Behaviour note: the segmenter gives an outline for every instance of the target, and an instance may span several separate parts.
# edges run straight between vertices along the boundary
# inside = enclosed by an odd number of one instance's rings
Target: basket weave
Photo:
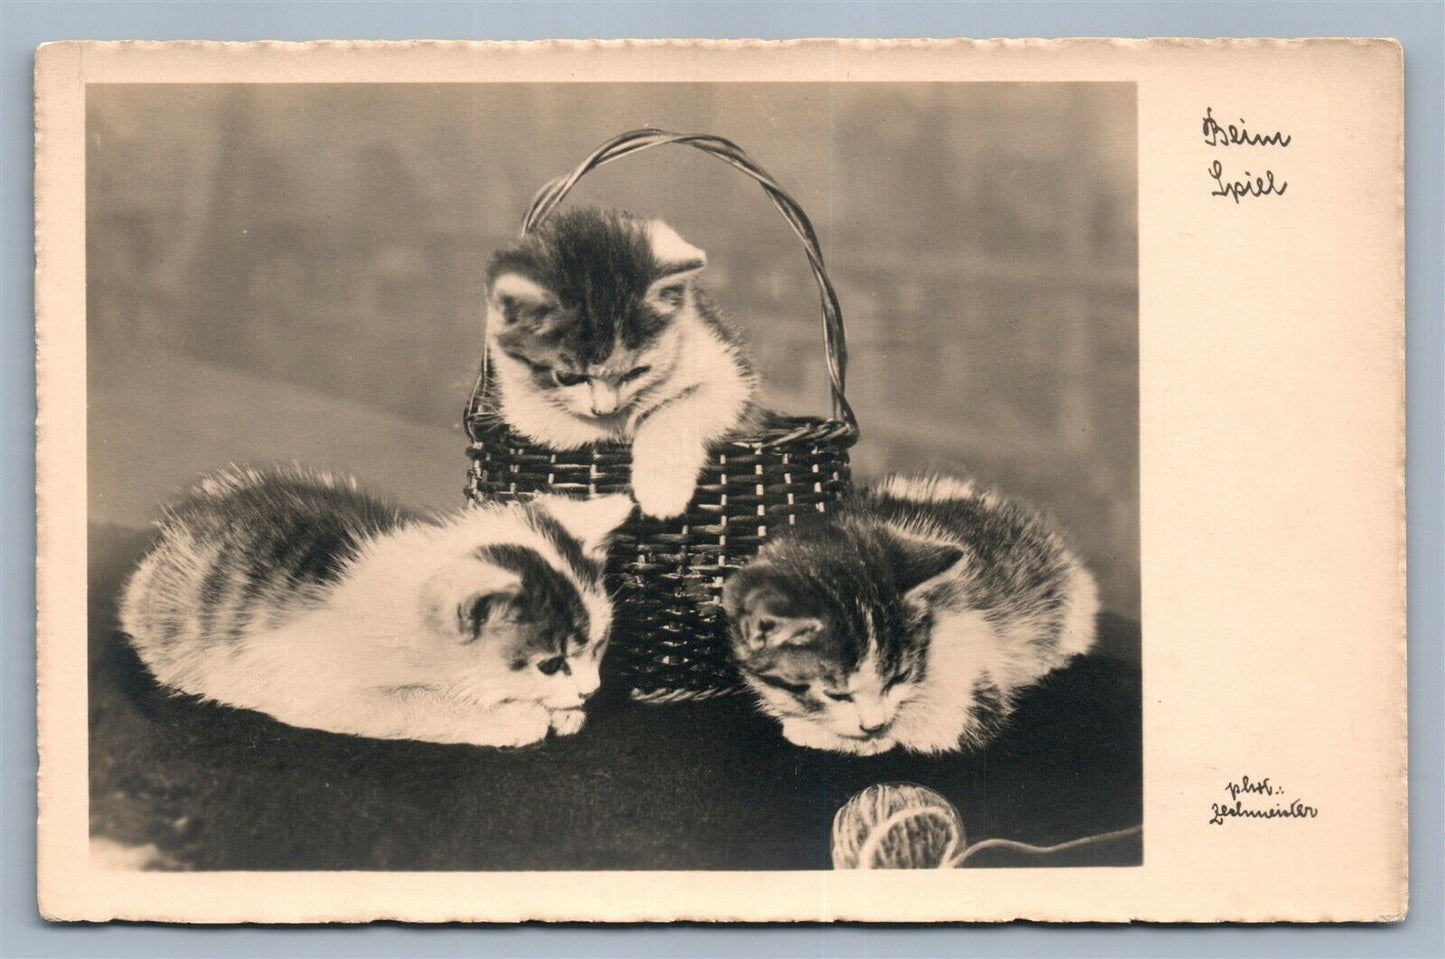
[[[523,235],[537,227],[587,171],[641,150],[672,143],[686,144],[720,158],[759,182],[802,242],[820,291],[825,349],[832,396],[831,418],[769,416],[759,431],[735,435],[715,445],[684,516],[663,522],[635,514],[614,537],[608,565],[608,585],[615,595],[613,639],[603,670],[607,681],[625,683],[633,698],[650,702],[668,702],[726,694],[741,688],[729,654],[719,595],[726,576],[753,557],[771,530],[830,510],[850,488],[849,450],[859,433],[844,392],[846,351],[841,313],[811,223],[800,207],[734,143],[711,135],[684,135],[649,129],[628,132],[603,143],[571,173],[548,182],[535,197],[523,223]],[[485,357],[464,416],[470,438],[467,495],[474,500],[514,500],[549,492],[600,495],[629,490],[630,446],[618,443],[599,444],[558,452],[513,433],[496,414]]]

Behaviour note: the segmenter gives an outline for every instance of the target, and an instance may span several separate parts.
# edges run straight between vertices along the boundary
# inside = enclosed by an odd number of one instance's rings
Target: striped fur
[[[289,724],[363,736],[513,746],[581,728],[583,704],[598,685],[598,665],[607,643],[612,611],[600,579],[607,538],[632,510],[625,495],[582,501],[546,496],[526,505],[487,504],[438,517],[409,512],[358,491],[354,483],[316,473],[234,470],[206,479],[191,496],[168,511],[153,546],[125,585],[119,625],[160,683],[176,691],[268,714]]]
[[[729,580],[724,595],[736,658],[764,711],[780,720],[784,737],[803,746],[868,755],[898,747],[927,754],[981,747],[1003,726],[1021,692],[1093,645],[1097,598],[1093,576],[1039,516],[969,482],[946,477],[890,478],[864,493],[831,520],[770,540],[756,560]]]
[[[488,270],[488,348],[498,411],[510,427],[535,442],[563,451],[606,440],[633,443],[633,493],[645,514],[665,518],[681,514],[690,501],[710,444],[744,425],[753,411],[755,377],[748,359],[694,280],[707,257],[665,224],[610,211],[582,209],[558,213],[514,247],[497,252]]]

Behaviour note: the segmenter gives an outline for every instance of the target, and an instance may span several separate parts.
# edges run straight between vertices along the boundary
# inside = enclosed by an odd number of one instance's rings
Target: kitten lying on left
[[[123,589],[119,623],[160,684],[227,705],[260,711],[291,725],[374,738],[513,747],[579,731],[584,722],[583,703],[599,687],[598,667],[608,639],[612,608],[601,581],[607,539],[633,509],[625,494],[584,501],[545,495],[528,504],[486,504],[435,517],[411,513],[358,491],[354,482],[311,473],[235,470],[208,478],[189,498],[167,511],[157,539]]]

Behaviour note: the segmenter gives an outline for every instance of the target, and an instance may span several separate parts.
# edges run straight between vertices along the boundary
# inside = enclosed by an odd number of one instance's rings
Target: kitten
[[[660,518],[679,516],[690,502],[710,445],[741,425],[751,412],[756,378],[733,335],[722,323],[695,279],[707,257],[663,222],[610,211],[582,209],[557,213],[517,245],[494,255],[488,269],[488,348],[499,415],[514,430],[535,442],[563,451],[606,440],[632,444],[632,490],[644,514]]]
[[[142,660],[163,686],[235,707],[260,711],[291,725],[374,738],[516,746],[581,729],[583,703],[598,686],[598,665],[607,643],[612,611],[601,581],[607,538],[633,509],[625,494],[584,501],[546,495],[527,505],[486,504],[434,519],[406,512],[357,491],[355,484],[301,472],[265,473],[247,470],[213,476],[162,520],[157,541],[132,574],[123,592],[119,622]]]
[[[723,591],[735,658],[765,712],[781,721],[784,738],[802,746],[868,755],[898,747],[922,753],[950,752],[984,745],[1006,720],[1019,693],[1093,645],[1097,597],[1093,576],[1037,516],[969,483],[945,478],[894,478],[861,495],[830,519],[769,541],[754,561],[729,579]]]

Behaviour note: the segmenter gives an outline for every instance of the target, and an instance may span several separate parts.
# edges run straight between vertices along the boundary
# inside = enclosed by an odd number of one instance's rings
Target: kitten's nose
[[[584,700],[595,692],[600,685],[600,675],[595,671],[583,671],[579,670],[574,679],[576,683],[576,691],[579,698]]]
[[[890,719],[882,708],[876,704],[860,702],[858,706],[858,724],[861,731],[866,735],[872,736],[886,729],[890,723]]]
[[[615,412],[617,405],[617,392],[605,384],[599,383],[594,381],[591,385],[591,409],[595,415],[607,415]]]

